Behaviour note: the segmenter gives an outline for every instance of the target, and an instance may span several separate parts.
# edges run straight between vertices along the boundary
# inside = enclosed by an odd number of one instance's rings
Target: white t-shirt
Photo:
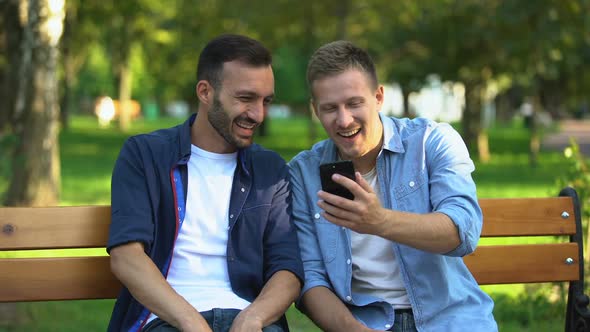
[[[177,238],[174,249],[167,280],[175,291],[185,298],[198,311],[206,311],[214,308],[243,309],[251,303],[239,297],[232,290],[229,278],[226,253],[227,248],[229,220],[228,215],[230,198],[234,172],[237,164],[237,153],[225,154],[212,153],[191,145],[191,156],[188,163],[188,185],[186,211],[185,217]],[[157,317],[151,313],[148,322]]]
[[[357,233],[351,230],[352,266],[352,292],[357,293],[371,295],[382,299],[387,302],[392,304],[396,309],[407,308],[411,307],[403,281],[400,270],[391,241],[374,235],[364,234]],[[377,179],[377,173],[374,167],[370,172],[363,174],[363,178],[369,183],[379,197],[380,189]]]

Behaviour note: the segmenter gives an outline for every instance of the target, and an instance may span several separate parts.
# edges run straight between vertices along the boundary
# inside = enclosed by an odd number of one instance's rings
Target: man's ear
[[[214,94],[214,90],[212,86],[209,82],[205,80],[202,80],[197,83],[195,91],[200,103],[208,105],[212,103]]]
[[[375,93],[375,97],[377,102],[377,109],[380,111],[384,101],[384,89],[383,85],[379,85]]]
[[[318,111],[315,103],[313,99],[313,98],[309,100],[311,107],[311,108],[315,115],[315,116],[319,118],[318,113]]]

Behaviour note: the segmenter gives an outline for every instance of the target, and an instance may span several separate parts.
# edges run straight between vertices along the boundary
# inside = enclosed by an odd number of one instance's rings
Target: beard
[[[224,108],[217,96],[214,96],[213,101],[212,107],[208,114],[208,120],[211,125],[222,138],[229,144],[237,148],[245,148],[251,145],[253,141],[252,137],[248,138],[239,138],[232,134],[231,129],[233,122],[229,117],[227,112]],[[253,122],[245,116],[244,121],[248,121]]]

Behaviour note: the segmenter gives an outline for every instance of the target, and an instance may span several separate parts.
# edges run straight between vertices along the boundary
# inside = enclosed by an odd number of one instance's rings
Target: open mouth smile
[[[358,128],[353,130],[342,132],[338,132],[338,135],[345,138],[351,138],[358,134],[361,130],[362,129]]]
[[[254,122],[238,121],[236,121],[235,124],[239,127],[245,129],[251,130],[255,128],[258,124]]]

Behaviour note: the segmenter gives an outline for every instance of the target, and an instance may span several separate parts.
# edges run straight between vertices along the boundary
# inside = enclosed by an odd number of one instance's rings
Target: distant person
[[[523,117],[524,127],[528,129],[532,128],[534,112],[532,103],[530,101],[526,100],[521,106],[520,108],[520,112]]]
[[[111,257],[111,270],[124,286],[115,304],[108,331],[288,331],[284,313],[299,294],[303,278],[302,267],[295,230],[290,215],[291,208],[287,166],[280,156],[253,143],[253,136],[274,96],[274,81],[270,53],[259,41],[237,35],[222,35],[209,42],[202,51],[198,62],[196,93],[199,100],[198,113],[179,126],[129,138],[122,148],[112,174],[112,221],[107,249]]]
[[[305,273],[305,281],[298,307],[324,331],[497,331],[497,325],[492,314],[493,302],[480,288],[461,258],[475,251],[482,227],[482,214],[476,195],[476,188],[471,176],[474,165],[460,136],[450,125],[419,118],[411,120],[383,116],[379,112],[384,100],[383,86],[379,85],[373,63],[367,52],[346,41],[336,41],[320,47],[312,56],[308,64],[307,79],[311,93],[313,109],[329,137],[296,156],[289,164],[293,191],[293,211]],[[334,175],[332,179],[353,193],[353,200],[323,192],[318,169],[320,165],[340,160],[351,160],[356,171],[354,181],[343,176]]]

